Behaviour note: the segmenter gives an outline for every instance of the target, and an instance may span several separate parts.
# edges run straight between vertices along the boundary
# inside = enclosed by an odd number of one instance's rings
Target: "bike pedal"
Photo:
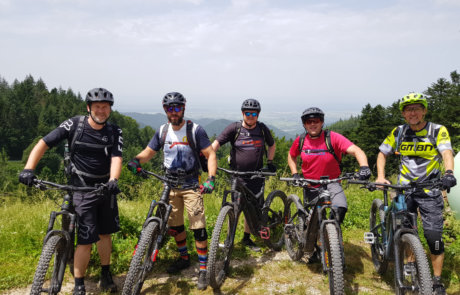
[[[375,238],[373,233],[371,232],[365,232],[364,235],[364,242],[370,244],[374,244],[375,242]]]

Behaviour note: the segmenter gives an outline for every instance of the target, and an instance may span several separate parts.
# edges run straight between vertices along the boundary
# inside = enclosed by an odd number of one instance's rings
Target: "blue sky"
[[[310,106],[319,106],[326,111],[344,114],[359,113],[365,103],[389,105],[409,91],[423,91],[440,77],[448,78],[451,71],[460,69],[460,0],[327,1],[285,0],[274,1],[254,0],[214,1],[208,0],[134,0],[130,1],[112,0],[99,1],[57,0],[0,0],[0,75],[10,83],[15,79],[23,80],[28,73],[37,78],[42,78],[49,88],[60,87],[84,94],[93,87],[105,87],[115,94],[115,109],[122,111],[161,112],[161,98],[167,92],[180,91],[188,98],[188,110],[204,112],[210,107],[214,110],[214,115],[231,110],[237,111],[245,98],[253,97],[260,100],[265,111],[300,112]]]

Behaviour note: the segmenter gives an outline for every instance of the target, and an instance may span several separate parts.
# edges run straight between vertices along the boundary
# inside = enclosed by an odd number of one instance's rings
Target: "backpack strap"
[[[408,126],[409,125],[405,124],[398,126],[398,127],[397,131],[398,133],[396,137],[396,141],[395,152],[393,152],[397,155],[400,155],[399,149],[402,141],[407,130]]]
[[[433,123],[429,122],[428,123],[428,127],[427,136],[431,143],[435,148],[438,154],[440,154],[437,145],[437,143],[435,135],[435,131],[433,127]]]
[[[70,160],[73,156],[75,151],[75,142],[81,140],[82,135],[84,130],[84,122],[85,116],[79,116],[79,119],[76,130],[75,130],[74,134],[70,143],[69,152],[70,150]]]
[[[332,154],[335,159],[339,164],[340,166],[341,162],[336,154],[331,142],[331,137],[330,133],[331,133],[329,130],[325,129],[324,131],[325,141],[328,151],[328,152]]]
[[[264,150],[264,154],[266,158],[268,158],[268,154],[266,146],[267,139],[266,141],[266,135],[264,130],[267,128],[265,124],[262,122],[257,122],[257,124],[259,124],[260,129],[262,133],[262,136],[264,140],[264,146],[263,144]]]
[[[195,137],[196,128],[194,128],[194,124],[191,120],[187,120],[186,125],[186,134],[189,145],[193,152],[195,156],[195,169],[198,174],[199,170],[199,169],[204,170],[200,161],[200,155],[201,151],[198,150],[196,143],[196,135]]]
[[[242,121],[240,121],[235,124],[235,133],[233,141],[230,141],[231,145],[234,146],[235,142],[236,142],[240,134],[242,126]]]
[[[170,123],[168,122],[160,127],[160,132],[159,130],[160,136],[160,149],[163,149],[165,142],[167,134],[169,129]]]

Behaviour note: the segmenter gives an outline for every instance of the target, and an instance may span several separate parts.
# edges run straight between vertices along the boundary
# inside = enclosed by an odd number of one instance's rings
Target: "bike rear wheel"
[[[40,294],[43,292],[50,294],[58,294],[61,288],[62,280],[58,279],[60,271],[65,271],[66,262],[64,256],[66,248],[66,241],[62,236],[54,235],[49,238],[44,245],[34,277],[30,295]]]
[[[371,255],[375,270],[380,274],[384,274],[386,271],[388,266],[388,262],[384,256],[385,251],[384,238],[385,235],[384,226],[385,215],[383,203],[381,199],[374,199],[372,205],[370,217],[370,230],[374,236],[374,242],[371,246]]]
[[[284,238],[286,249],[288,253],[292,260],[297,261],[302,257],[303,253],[303,246],[300,242],[303,234],[304,228],[304,221],[305,215],[299,210],[302,208],[298,208],[298,204],[301,204],[299,197],[295,195],[289,195],[287,199],[288,218],[288,222],[284,228]]]
[[[124,284],[122,294],[124,295],[139,294],[148,273],[150,271],[153,264],[151,257],[153,253],[155,241],[156,241],[159,233],[159,226],[157,222],[151,222],[143,229],[129,268]]]
[[[231,255],[233,250],[235,230],[237,223],[236,217],[232,206],[228,205],[222,207],[219,213],[212,235],[209,253],[207,271],[208,280],[210,285],[213,289],[219,289],[223,283],[229,270]]]
[[[339,234],[340,232],[337,228],[335,224],[331,223],[326,223],[325,228],[323,258],[326,265],[329,280],[330,294],[345,294],[344,287],[344,255],[342,246],[340,244]]]
[[[264,205],[267,209],[264,213],[263,218],[264,222],[264,226],[269,229],[269,237],[264,240],[267,246],[273,250],[278,251],[282,248],[284,241],[284,226],[287,221],[288,211],[287,202],[287,198],[284,192],[279,190],[275,190],[268,195]]]
[[[429,264],[425,251],[417,235],[411,234],[403,234],[398,242],[399,246],[399,263],[395,263],[395,294],[432,294],[433,290],[432,291],[433,285]],[[401,274],[402,283],[406,286],[413,286],[414,291],[399,289],[397,278],[397,273]],[[396,270],[396,265],[399,264],[399,270]]]

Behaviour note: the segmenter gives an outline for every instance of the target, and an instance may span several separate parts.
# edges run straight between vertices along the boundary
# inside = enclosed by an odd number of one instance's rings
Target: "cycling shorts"
[[[429,196],[422,192],[417,192],[409,195],[406,200],[408,211],[412,212],[417,214],[417,209],[419,210],[424,230],[430,230],[438,232],[443,232],[443,217],[444,201],[441,193],[435,196]]]
[[[331,195],[331,203],[333,207],[340,207],[347,208],[347,199],[345,195],[342,187],[340,183],[331,183],[327,185],[327,188]],[[309,202],[319,195],[319,188],[304,188],[304,204],[307,200]]]
[[[108,196],[104,196],[92,192],[86,193],[75,192],[73,196],[73,203],[77,214],[78,226],[77,243],[82,245],[95,243],[95,242],[99,241],[99,235],[111,234],[120,230],[119,219],[119,215],[116,195]]]

